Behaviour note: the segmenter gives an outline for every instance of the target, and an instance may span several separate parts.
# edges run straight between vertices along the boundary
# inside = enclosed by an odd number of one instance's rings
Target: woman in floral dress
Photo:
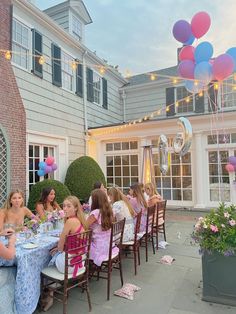
[[[48,213],[52,213],[57,210],[59,210],[61,209],[55,199],[56,195],[55,190],[51,187],[47,187],[42,190],[41,196],[39,201],[37,202],[36,207],[36,211],[40,218],[45,218],[46,214]]]
[[[125,225],[123,237],[123,242],[127,242],[133,240],[134,238],[134,218],[136,214],[133,208],[127,198],[118,188],[113,187],[108,190],[108,195],[110,199],[112,204],[112,208],[115,214],[116,220],[119,221],[125,218],[126,218],[125,223]]]

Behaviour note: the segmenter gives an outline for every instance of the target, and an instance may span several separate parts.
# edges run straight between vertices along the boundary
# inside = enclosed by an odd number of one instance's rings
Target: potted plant
[[[203,218],[204,217],[199,218],[194,228],[192,235],[194,242],[199,244],[202,258],[203,293],[202,296],[202,300],[208,301],[236,306],[236,205],[230,205],[228,206],[222,202],[217,209],[213,210]]]

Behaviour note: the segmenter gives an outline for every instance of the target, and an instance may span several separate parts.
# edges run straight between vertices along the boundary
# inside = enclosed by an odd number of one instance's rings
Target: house
[[[0,90],[1,94],[0,105],[0,206],[11,189],[20,188],[28,195],[32,185],[43,178],[37,175],[38,163],[49,155],[55,157],[58,167],[53,177],[63,182],[67,168],[71,161],[86,154],[97,160],[103,170],[110,185],[117,184],[126,191],[131,183],[140,181],[141,174],[143,146],[152,144],[157,188],[168,201],[169,206],[205,208],[216,205],[220,201],[235,202],[234,173],[226,173],[225,166],[228,156],[236,154],[235,103],[234,79],[232,78],[217,89],[212,83],[207,92],[192,96],[185,89],[182,82],[177,80],[177,66],[134,76],[128,79],[123,77],[117,70],[86,47],[86,27],[92,20],[82,0],[69,0],[41,12],[31,1],[21,0],[2,0],[0,4]],[[191,149],[182,159],[173,152],[173,140],[177,133],[182,132],[177,122],[180,116],[186,116],[191,122],[193,129],[193,139]],[[168,137],[170,155],[169,170],[166,176],[161,175],[158,165],[158,139],[161,133]]]

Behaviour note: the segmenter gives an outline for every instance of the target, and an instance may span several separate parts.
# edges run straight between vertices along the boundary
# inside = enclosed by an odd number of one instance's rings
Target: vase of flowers
[[[228,206],[222,202],[217,209],[213,210],[204,217],[199,218],[194,228],[192,235],[193,241],[200,246],[200,252],[202,255],[202,265],[203,287],[202,300],[236,306],[236,205],[230,205]]]
[[[40,221],[38,217],[34,215],[30,218],[32,219],[26,220],[25,225],[25,229],[28,229],[32,231],[34,233],[32,234],[37,234],[37,231],[40,225]]]
[[[58,210],[60,211],[55,210],[57,211],[53,211],[52,213],[48,213],[47,218],[47,222],[51,223],[53,225],[53,229],[61,229],[61,225],[63,225],[65,214],[63,210]]]

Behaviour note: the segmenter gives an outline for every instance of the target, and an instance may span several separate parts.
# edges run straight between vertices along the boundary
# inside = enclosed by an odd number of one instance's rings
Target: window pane
[[[163,189],[163,198],[167,200],[171,200],[171,190],[169,189]]]
[[[209,135],[207,136],[208,144],[217,144],[217,136],[215,135]]]
[[[115,167],[115,176],[121,176],[121,167]]]
[[[115,184],[119,187],[123,186],[121,184],[121,178],[115,178]]]
[[[183,190],[183,200],[190,201],[192,200],[192,190]]]
[[[106,151],[112,151],[113,149],[113,144],[111,143],[107,143],[106,146]]]
[[[173,196],[173,200],[181,200],[182,199],[181,196],[181,189],[173,189],[172,192]]]
[[[122,150],[129,150],[129,142],[123,142],[122,145]]]
[[[33,146],[31,145],[29,145],[29,157],[33,157]]]
[[[192,188],[192,181],[191,177],[183,177],[182,180],[183,184],[182,182],[183,185],[183,188]]]
[[[192,154],[189,153],[185,154],[182,158],[182,163],[191,163],[191,155]]]
[[[191,165],[183,165],[182,168],[182,175],[185,176],[191,176]]]
[[[108,156],[106,157],[107,161],[107,166],[112,166],[113,164],[113,156]]]
[[[209,152],[209,163],[217,163],[218,161],[217,152],[213,151],[214,152]]]
[[[129,165],[129,155],[124,155],[126,156],[122,156],[122,165]]]
[[[163,180],[163,187],[166,188],[171,188],[171,178],[169,177],[164,177]]]
[[[130,149],[137,149],[138,145],[137,141],[131,141],[130,144]]]
[[[219,144],[231,143],[230,142],[230,134],[220,134],[219,137]]]
[[[172,167],[172,175],[175,176],[180,176],[180,166],[176,165],[178,166],[175,165],[173,166]]]
[[[113,167],[107,167],[107,176],[113,176]]]
[[[131,176],[138,176],[138,167],[136,166],[131,166]]]
[[[123,177],[123,187],[129,187],[130,185],[130,179],[126,177]]]
[[[180,188],[181,186],[181,178],[179,177],[172,177],[172,188]]]
[[[130,174],[129,167],[123,167],[123,175],[126,176],[130,176]]]
[[[115,165],[121,165],[121,156],[116,156],[115,155],[114,160]]]
[[[121,150],[121,143],[114,143],[114,150]]]
[[[232,143],[236,143],[236,133],[232,133],[231,136],[231,141]]]
[[[138,165],[138,155],[131,155],[131,164],[134,165]]]

